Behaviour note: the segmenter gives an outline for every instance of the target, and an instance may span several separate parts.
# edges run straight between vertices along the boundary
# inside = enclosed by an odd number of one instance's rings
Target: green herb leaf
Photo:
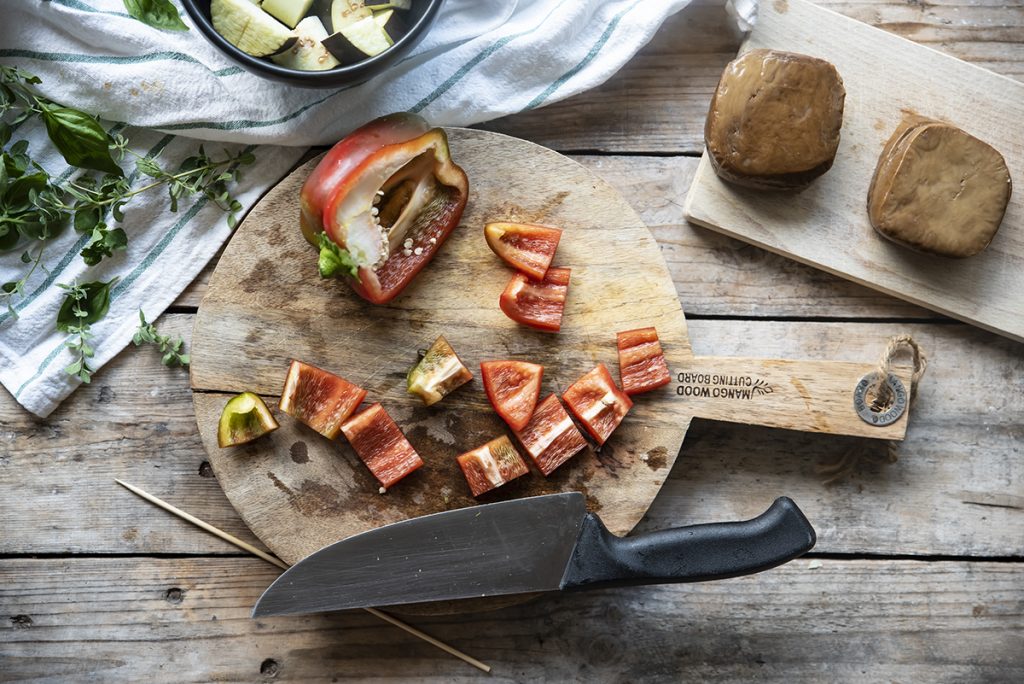
[[[162,363],[167,367],[182,366],[188,366],[190,362],[190,355],[181,353],[184,343],[182,337],[176,339],[158,334],[155,326],[146,321],[144,314],[140,308],[139,316],[140,323],[133,337],[133,345],[138,346],[148,343],[155,344],[162,354]]]
[[[189,30],[187,25],[183,23],[177,10],[169,0],[123,0],[124,5],[130,16],[152,27],[165,30],[184,31]]]
[[[339,275],[347,274],[352,277],[358,279],[358,273],[359,265],[349,252],[341,248],[328,237],[324,231],[316,235],[320,251],[318,262],[318,267],[321,278],[329,278]]]
[[[73,286],[61,285],[67,292],[57,315],[57,329],[63,332],[72,332],[72,328],[77,328],[90,325],[102,319],[109,310],[110,302],[110,290],[119,278],[115,278],[107,282],[96,281]]]
[[[69,165],[112,173],[121,176],[124,172],[112,159],[109,149],[112,140],[95,119],[87,114],[73,108],[57,106],[46,106],[41,112],[50,139]]]
[[[98,264],[103,258],[112,256],[115,251],[125,250],[127,243],[127,237],[125,231],[120,228],[108,230],[105,224],[100,223],[94,231],[89,243],[83,249],[80,253],[85,263],[90,266]]]

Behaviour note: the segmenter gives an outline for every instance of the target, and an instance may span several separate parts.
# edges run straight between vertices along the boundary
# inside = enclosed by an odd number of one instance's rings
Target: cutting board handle
[[[713,357],[695,357],[681,364],[675,364],[674,385],[678,401],[687,402],[688,412],[695,417],[803,431],[896,440],[904,439],[910,410],[909,403],[895,422],[885,426],[864,421],[854,408],[854,392],[859,382],[867,375],[876,371],[877,365],[832,361]],[[890,371],[902,381],[904,388],[910,388],[911,369],[899,367]]]

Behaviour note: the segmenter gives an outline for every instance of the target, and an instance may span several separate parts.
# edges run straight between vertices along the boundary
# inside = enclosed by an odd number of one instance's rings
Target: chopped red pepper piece
[[[620,376],[622,387],[626,394],[633,395],[649,391],[668,384],[672,379],[655,327],[648,327],[617,333],[617,341]]]
[[[543,280],[557,249],[562,231],[553,227],[529,224],[495,222],[485,225],[485,238],[491,249],[508,264],[536,280]]]
[[[553,267],[548,269],[545,278],[541,281],[533,281],[521,273],[515,274],[500,297],[500,308],[512,320],[537,329],[559,332],[568,291],[571,269]]]
[[[367,395],[366,391],[338,376],[311,365],[292,360],[279,404],[280,409],[330,439],[337,437],[342,424],[355,410]]]
[[[458,456],[457,460],[466,478],[473,496],[477,497],[529,472],[528,467],[507,436],[503,435],[475,449]]]
[[[506,361],[489,361],[481,363],[481,374],[485,390],[492,405],[501,418],[514,430],[522,430],[531,418],[538,400],[543,372],[543,366],[521,361],[508,360]]]
[[[588,446],[585,439],[559,401],[555,394],[551,394],[538,405],[530,421],[524,429],[516,433],[519,440],[540,471],[547,476],[581,450]]]
[[[384,488],[389,488],[409,474],[423,465],[423,461],[380,403],[376,403],[351,418],[340,427],[342,431],[357,454]]]
[[[344,138],[326,155],[303,186],[301,223],[305,237],[321,249],[321,276],[346,275],[357,294],[375,304],[387,303],[401,292],[432,258],[459,221],[468,197],[468,180],[464,171],[451,160],[445,132],[439,128],[430,129],[424,120],[414,114],[395,114],[370,123]]]
[[[598,444],[603,444],[617,427],[632,406],[630,398],[616,386],[606,366],[602,363],[576,381],[563,393],[562,397],[570,411],[584,426]]]

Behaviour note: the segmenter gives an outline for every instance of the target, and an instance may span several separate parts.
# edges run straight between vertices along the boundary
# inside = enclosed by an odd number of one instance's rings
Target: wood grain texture
[[[1022,345],[960,324],[832,323],[703,320],[689,322],[697,355],[748,353],[751,339],[759,340],[758,353],[775,358],[831,358],[846,361],[877,356],[887,336],[907,330],[925,345],[933,357],[897,464],[863,466],[841,484],[825,487],[816,469],[851,451],[882,457],[886,446],[880,442],[695,420],[684,447],[641,526],[650,530],[715,519],[746,519],[762,511],[776,495],[791,495],[819,528],[817,551],[828,553],[912,554],[954,556],[1024,556],[1024,480],[1020,468],[1020,445],[1024,437],[1024,396],[1015,385],[1024,372]],[[141,501],[112,482],[118,476],[252,543],[258,543],[226,499],[215,480],[197,431],[186,373],[161,367],[158,354],[147,349],[121,354],[67,400],[47,421],[35,420],[6,395],[0,398],[0,528],[0,554],[63,553],[235,553],[234,548]],[[188,339],[195,316],[170,315],[159,319],[160,330]]]
[[[476,503],[462,483],[454,457],[506,431],[480,391],[466,388],[430,410],[406,392],[405,371],[413,361],[411,337],[419,334],[421,347],[443,332],[470,367],[493,355],[528,359],[545,364],[547,391],[560,391],[599,361],[615,368],[611,331],[654,325],[687,396],[668,386],[639,398],[626,421],[600,450],[586,450],[549,478],[523,478],[486,496],[486,502],[563,491],[582,491],[612,532],[625,535],[641,518],[666,478],[693,415],[794,429],[902,440],[909,411],[891,426],[880,427],[863,422],[852,408],[852,389],[873,364],[691,358],[685,324],[676,293],[657,246],[642,222],[610,187],[567,158],[525,142],[487,132],[452,129],[452,153],[471,177],[473,198],[459,228],[434,263],[403,296],[387,306],[373,306],[355,298],[342,283],[323,283],[312,273],[313,253],[288,218],[298,213],[298,192],[315,160],[285,179],[250,212],[219,262],[197,316],[191,372],[198,423],[213,468],[228,497],[257,536],[286,562],[294,563],[329,543],[388,523]],[[320,440],[302,425],[285,417],[282,429],[259,441],[229,451],[217,447],[216,425],[230,392],[253,391],[272,397],[280,392],[289,357],[337,371],[384,403],[428,465],[382,497],[375,481],[346,443]],[[477,232],[486,221],[514,218],[563,227],[557,263],[574,268],[563,330],[557,336],[525,330],[506,319],[494,303],[508,277]],[[757,386],[754,392],[734,391],[733,384]],[[910,369],[897,370],[908,384]]]
[[[331,542],[393,521],[474,504],[454,457],[507,432],[477,382],[466,386],[431,409],[406,391],[406,373],[416,359],[415,352],[443,334],[473,371],[488,358],[522,358],[545,364],[544,394],[561,391],[600,361],[616,369],[615,331],[655,325],[665,347],[683,359],[690,354],[685,323],[675,289],[656,244],[643,223],[611,188],[570,159],[526,142],[483,131],[451,129],[452,155],[471,178],[471,199],[460,225],[431,264],[401,296],[385,307],[370,305],[353,295],[346,283],[321,281],[315,272],[315,256],[295,226],[299,189],[312,167],[299,169],[268,194],[243,222],[219,263],[197,315],[192,352],[191,377],[200,432],[219,482],[250,528],[286,562],[293,563]],[[294,420],[284,417],[280,431],[236,450],[216,447],[216,425],[228,392],[250,391],[279,396],[290,357],[335,371],[369,391],[369,401],[381,401],[428,464],[385,494],[346,443],[325,441]],[[481,498],[490,501],[562,491],[583,491],[610,529],[623,534],[638,522],[670,470],[690,421],[685,406],[666,387],[637,399],[629,419],[599,451],[587,449],[546,479],[532,474]],[[511,274],[489,250],[481,234],[484,223],[495,220],[520,220],[560,226],[564,231],[556,263],[573,268],[563,327],[556,336],[515,325],[496,304]]]
[[[487,681],[644,682],[783,680],[790,682],[852,681],[1007,682],[1024,679],[1020,645],[1024,637],[1024,565],[977,562],[854,561],[801,559],[756,576],[701,584],[631,588],[546,597],[526,605],[485,614],[416,620],[415,625],[492,665]],[[478,680],[472,668],[360,612],[252,620],[247,614],[261,591],[276,577],[276,569],[257,559],[0,559],[0,681],[334,682],[344,680],[463,682]]]
[[[688,316],[720,315],[747,316],[898,318],[936,319],[937,314],[816,269],[687,222],[684,216],[682,205],[699,162],[698,158],[576,155],[572,158],[612,185],[629,203],[651,230],[661,249],[681,302]],[[216,258],[176,302],[176,306],[197,308],[216,264]]]
[[[525,138],[561,151],[593,151],[640,154],[700,154],[703,149],[703,123],[711,97],[723,67],[734,57],[741,40],[724,9],[724,0],[699,0],[669,19],[648,45],[606,83],[594,89],[539,109],[481,124],[483,128]],[[886,0],[821,0],[820,5],[1017,80],[1024,80],[1024,7],[1020,2],[943,0],[937,2]]]
[[[684,205],[690,221],[984,328],[1024,342],[1024,192],[1012,196],[999,232],[985,251],[971,258],[955,260],[917,253],[879,237],[871,227],[866,210],[867,190],[882,148],[907,111],[952,123],[992,145],[1004,155],[1012,178],[1024,179],[1024,138],[1019,133],[1019,123],[1024,117],[1024,85],[988,72],[823,9],[803,0],[792,0],[787,3],[762,4],[756,27],[742,49],[773,48],[810,54],[833,62],[843,77],[847,93],[841,143],[832,169],[801,193],[767,192],[735,187],[717,178],[705,154]],[[878,88],[879,73],[885,73],[886,88]]]
[[[879,339],[909,329],[934,357],[898,463],[864,466],[842,484],[822,488],[815,466],[852,447],[880,454],[873,442],[695,420],[680,458],[642,524],[645,529],[752,514],[777,493],[791,493],[819,527],[818,552],[1023,557],[1024,486],[1020,465],[1024,426],[1024,346],[959,324],[864,323],[863,318],[935,318],[930,312],[683,221],[680,207],[696,162],[690,159],[592,156],[580,160],[623,193],[656,234],[687,313],[753,319],[689,321],[696,354],[762,355],[784,358],[874,359]],[[915,682],[1022,681],[1020,563],[861,561],[826,560],[813,572],[802,562],[753,578],[722,583],[579,595],[478,616],[424,619],[416,624],[497,666],[498,681],[890,681]],[[163,559],[0,559],[0,666],[0,680],[114,681],[477,681],[475,672],[368,616],[353,614],[255,623],[244,616],[275,570],[259,561],[239,558]],[[0,391],[0,554],[95,553],[232,553],[233,549],[113,485],[115,475],[135,482],[241,537],[252,538],[205,467],[185,373],[162,368],[155,353],[131,349],[118,356],[46,421],[34,420]],[[557,104],[489,125],[558,149],[700,154],[703,116],[719,71],[735,52],[740,40],[721,41],[713,27],[724,22],[720,3],[709,10],[693,5],[671,20],[634,62],[600,88]],[[1019,80],[1024,76],[1024,5],[993,0],[821,0],[821,4]],[[195,316],[164,316],[160,328],[188,336]],[[757,319],[819,316],[861,319],[827,324]],[[179,303],[196,307],[203,290],[199,285]]]

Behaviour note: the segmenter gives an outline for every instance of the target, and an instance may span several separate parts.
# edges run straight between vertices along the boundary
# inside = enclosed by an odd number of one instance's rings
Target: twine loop
[[[919,383],[927,368],[928,362],[927,356],[918,343],[907,333],[892,336],[888,341],[879,361],[875,379],[866,391],[866,396],[870,398],[872,409],[880,412],[885,410],[892,404],[894,397],[886,379],[891,371],[894,360],[903,352],[909,352],[912,368],[908,402],[912,406],[916,398]],[[884,454],[866,451],[860,443],[846,452],[836,461],[819,465],[817,469],[818,474],[824,476],[823,484],[831,485],[845,478],[856,470],[861,462],[878,463],[894,463],[898,460],[899,450],[899,442],[888,440]]]

